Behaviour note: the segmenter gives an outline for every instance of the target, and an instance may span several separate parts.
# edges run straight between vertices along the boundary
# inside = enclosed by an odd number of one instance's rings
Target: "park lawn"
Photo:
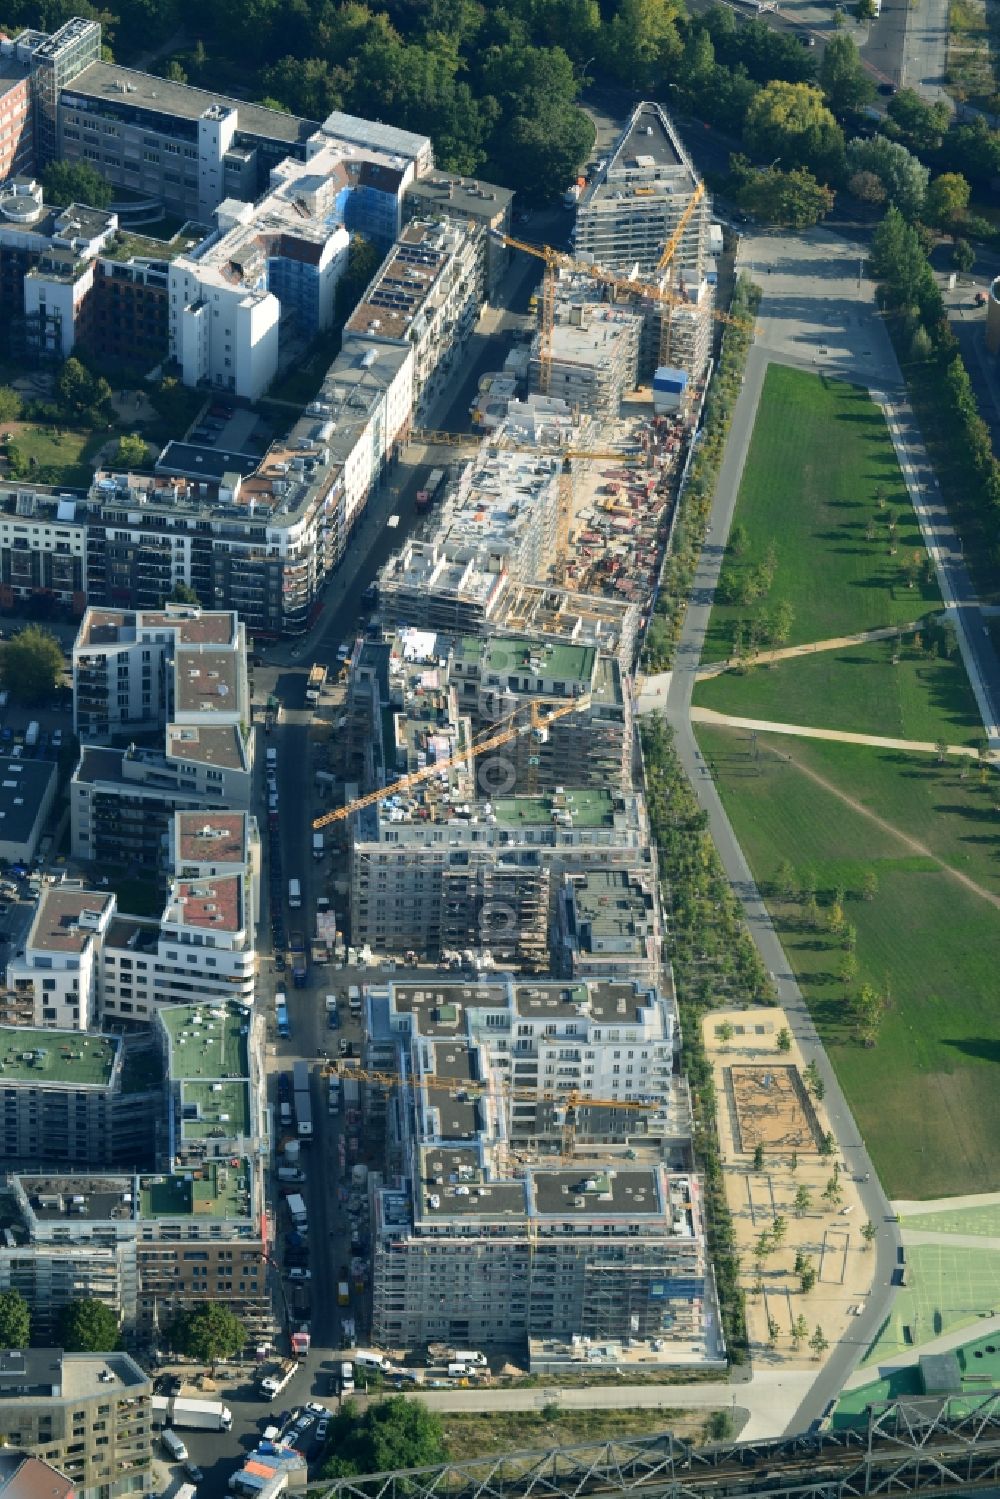
[[[56,425],[18,422],[5,424],[5,430],[13,433],[16,447],[28,461],[36,460],[28,477],[32,481],[82,488],[90,486],[94,470],[92,459],[111,434],[108,430],[99,432]]]
[[[696,684],[693,700],[697,705],[737,716],[934,743],[977,744],[985,734],[961,657],[956,652],[949,660],[914,648],[911,636],[900,642],[880,641],[759,666],[746,673],[729,672]],[[891,657],[897,649],[900,657],[894,667]]]
[[[918,1199],[1000,1188],[1000,1091],[994,1085],[1000,1045],[995,1003],[995,976],[1000,958],[1000,910],[819,785],[783,758],[789,751],[851,795],[875,800],[878,814],[941,854],[960,845],[966,825],[949,804],[956,800],[967,814],[974,793],[966,782],[955,792],[948,765],[941,767],[931,758],[759,734],[755,761],[747,731],[698,726],[699,743],[712,764],[729,819],[764,893],[784,947],[889,1196]],[[846,917],[857,929],[858,980],[890,985],[892,1001],[874,1048],[865,1050],[855,1038],[838,972],[844,952],[831,933],[806,926],[800,905],[779,901],[770,886],[783,859],[814,879],[822,906],[839,884],[847,891]],[[991,855],[977,844],[968,851],[967,870],[978,874]],[[871,902],[859,897],[866,872],[875,871],[879,890]],[[933,835],[927,836],[928,803],[943,798]],[[976,783],[983,809],[990,807],[992,794]],[[891,795],[878,794],[895,780]]]
[[[710,617],[702,659],[707,662],[729,659],[735,621],[770,612],[781,601],[794,610],[787,644],[808,643],[913,620],[941,603],[936,583],[919,580],[911,589],[903,577],[902,566],[918,552],[921,563],[927,555],[881,410],[861,387],[772,364],[767,371],[732,525],[744,528],[751,540],[745,556],[737,559],[728,548],[723,571],[762,564],[772,543],[778,564],[768,596],[754,605],[716,603]],[[890,557],[885,521],[895,515],[897,555]],[[879,527],[876,540],[866,541],[866,527],[873,518]],[[876,490],[881,486],[887,503],[879,510]]]

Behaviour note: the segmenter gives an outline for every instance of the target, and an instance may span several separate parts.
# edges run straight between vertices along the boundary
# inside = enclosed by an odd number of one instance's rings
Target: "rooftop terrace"
[[[187,1141],[217,1138],[235,1138],[249,1136],[251,1124],[250,1096],[249,1083],[245,1081],[183,1081],[181,1085],[182,1137]]]
[[[39,1086],[69,1084],[75,1087],[108,1087],[111,1083],[121,1043],[118,1038],[101,1035],[90,1035],[52,1030],[36,1030],[20,1027],[0,1027],[0,1077],[6,1084],[19,1083]]]
[[[139,1199],[142,1219],[168,1219],[186,1217],[229,1219],[249,1217],[251,1212],[250,1192],[251,1172],[248,1161],[239,1159],[236,1165],[209,1161],[196,1170],[168,1175],[151,1175],[140,1178]]]
[[[171,1076],[175,1079],[212,1080],[247,1078],[249,1069],[247,1016],[239,1007],[196,1005],[192,1006],[169,1006],[159,1009],[158,1015],[169,1036],[171,1049]]]

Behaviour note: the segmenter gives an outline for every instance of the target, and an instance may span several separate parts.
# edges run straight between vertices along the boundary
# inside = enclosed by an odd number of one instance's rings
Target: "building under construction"
[[[565,401],[571,412],[607,420],[617,418],[623,397],[636,388],[639,366],[639,349],[644,319],[629,310],[588,299],[557,296],[548,348],[548,371],[542,376],[542,334],[536,334],[532,347],[529,377],[532,391],[540,391],[546,382],[548,396]]]

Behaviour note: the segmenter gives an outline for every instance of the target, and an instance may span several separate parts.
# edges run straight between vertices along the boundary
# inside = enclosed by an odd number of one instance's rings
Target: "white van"
[[[448,1378],[455,1379],[474,1377],[476,1371],[472,1365],[459,1362],[450,1362],[447,1367]]]
[[[356,1016],[360,1014],[362,1001],[361,1000],[361,992],[359,986],[351,985],[348,990],[349,1009],[351,1014]]]
[[[266,750],[266,767],[269,769],[275,769],[277,764],[277,749],[269,746]]]
[[[340,1392],[342,1396],[353,1394],[355,1389],[353,1365],[348,1361],[343,1361],[340,1366]]]
[[[355,1350],[353,1355],[355,1364],[360,1368],[372,1369],[386,1372],[390,1367],[390,1362],[387,1357],[377,1352],[361,1350]]]
[[[489,1364],[485,1354],[479,1351],[460,1349],[454,1349],[451,1356],[453,1361],[457,1363],[462,1363],[478,1367],[485,1367]]]
[[[302,903],[301,896],[301,888],[300,881],[296,878],[289,879],[288,890],[288,904],[290,908],[295,909],[300,908]]]
[[[171,1428],[162,1430],[161,1439],[162,1446],[174,1461],[181,1462],[188,1461],[188,1451],[183,1441]]]

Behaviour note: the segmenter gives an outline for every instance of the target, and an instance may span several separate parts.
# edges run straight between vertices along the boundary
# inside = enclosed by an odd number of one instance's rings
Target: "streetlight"
[[[766,169],[769,172],[773,172],[776,167],[781,160],[780,155],[774,159]]]

